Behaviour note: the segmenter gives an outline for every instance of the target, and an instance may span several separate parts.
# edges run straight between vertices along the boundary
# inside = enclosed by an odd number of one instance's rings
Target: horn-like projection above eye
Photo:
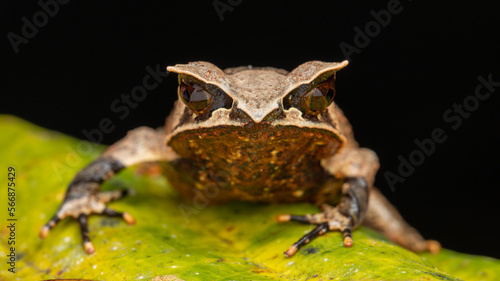
[[[212,105],[214,97],[212,94],[200,86],[194,83],[183,80],[181,80],[178,89],[178,94],[180,98],[186,105],[189,108],[197,113],[202,113]]]

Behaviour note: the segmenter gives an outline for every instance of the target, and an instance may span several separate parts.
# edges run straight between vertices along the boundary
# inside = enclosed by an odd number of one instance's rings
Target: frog
[[[167,67],[167,71],[178,75],[177,99],[162,128],[139,127],[128,132],[125,137],[107,148],[100,156],[77,173],[69,184],[63,201],[56,213],[41,229],[39,236],[44,239],[58,222],[67,217],[74,217],[80,226],[83,248],[89,255],[96,251],[89,237],[88,216],[95,214],[121,218],[130,225],[136,222],[130,213],[113,210],[107,204],[124,196],[128,190],[100,191],[102,184],[126,168],[147,163],[164,163],[164,173],[171,184],[183,197],[192,198],[203,192],[211,194],[210,201],[215,204],[233,201],[245,201],[275,203],[289,203],[308,202],[319,206],[319,212],[311,214],[283,214],[276,217],[277,222],[296,222],[315,225],[314,229],[301,237],[283,253],[288,258],[313,239],[330,231],[342,232],[344,247],[353,247],[352,233],[360,224],[380,232],[390,240],[414,252],[430,251],[437,254],[442,247],[436,240],[427,240],[404,220],[397,210],[374,184],[376,172],[379,168],[378,156],[371,149],[360,147],[355,139],[352,127],[342,111],[334,100],[336,93],[336,73],[347,65],[349,61],[335,62],[310,61],[302,64],[289,72],[280,68],[244,66],[222,69],[209,62],[197,61]]]

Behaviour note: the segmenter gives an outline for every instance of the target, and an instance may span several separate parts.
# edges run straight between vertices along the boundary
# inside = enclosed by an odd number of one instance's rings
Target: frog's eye
[[[205,110],[210,107],[213,102],[213,97],[210,93],[200,86],[194,83],[192,83],[182,80],[179,85],[178,92],[179,96],[184,103],[192,110],[198,113],[202,113]]]
[[[330,79],[320,84],[311,90],[307,92],[300,97],[300,102],[308,111],[312,111],[312,113],[318,113],[323,110],[327,108],[333,101],[335,94],[334,84],[333,79]]]

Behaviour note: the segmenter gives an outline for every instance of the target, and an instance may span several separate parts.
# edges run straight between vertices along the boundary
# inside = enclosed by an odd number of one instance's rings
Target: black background
[[[154,127],[162,125],[176,98],[177,77],[170,75],[123,120],[109,108],[112,102],[142,82],[147,66],[164,68],[168,65],[199,60],[209,61],[223,68],[243,65],[272,66],[290,70],[308,60],[340,61],[346,58],[340,47],[341,41],[354,46],[355,27],[362,29],[374,18],[369,11],[386,9],[388,1],[255,1],[243,0],[230,11],[224,11],[222,22],[211,1],[153,1],[71,1],[60,8],[28,43],[19,45],[19,53],[15,53],[7,36],[10,31],[21,36],[22,16],[32,20],[34,14],[42,9],[36,2],[2,1],[1,17],[2,41],[1,64],[2,90],[0,98],[0,113],[13,114],[44,127],[84,139],[82,131],[97,128],[101,119],[110,118],[115,126],[114,132],[104,135],[104,144],[110,144],[119,139],[130,129],[143,125]],[[427,237],[439,240],[444,247],[463,252],[500,257],[498,226],[500,214],[498,205],[500,184],[497,179],[500,170],[498,94],[500,87],[454,130],[443,118],[443,113],[474,93],[480,75],[486,77],[491,74],[494,81],[500,81],[498,25],[494,19],[497,13],[492,1],[478,1],[464,5],[431,1],[401,0],[402,12],[392,15],[390,23],[371,38],[369,44],[350,56],[350,65],[337,74],[337,102],[351,121],[359,144],[377,151],[381,164],[376,184],[408,221]],[[443,128],[448,138],[402,183],[397,183],[395,191],[391,191],[382,174],[388,171],[398,174],[399,154],[406,158],[416,147],[413,140],[429,138],[434,128]]]

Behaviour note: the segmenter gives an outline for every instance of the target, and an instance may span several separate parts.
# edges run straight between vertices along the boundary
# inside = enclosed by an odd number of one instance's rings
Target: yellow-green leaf
[[[291,258],[285,258],[282,253],[303,234],[310,230],[311,226],[292,223],[278,223],[273,219],[280,213],[308,213],[317,211],[316,207],[308,204],[276,205],[235,202],[229,205],[205,207],[193,206],[191,199],[180,198],[161,175],[144,173],[141,167],[129,168],[105,184],[102,189],[133,189],[132,195],[110,204],[114,209],[128,212],[136,218],[136,225],[131,226],[116,218],[93,216],[89,219],[90,235],[96,249],[96,254],[87,255],[82,248],[78,226],[73,219],[67,218],[54,229],[44,241],[37,237],[39,230],[56,211],[63,198],[66,187],[76,172],[96,157],[104,147],[46,130],[11,116],[0,116],[0,170],[2,174],[0,184],[0,255],[2,262],[0,269],[0,280],[84,279],[89,280],[152,280],[212,280],[355,280],[359,279],[382,280],[500,280],[500,260],[461,254],[446,250],[436,256],[428,254],[417,255],[393,244],[376,232],[363,228],[353,231],[354,247],[343,248],[341,233],[329,233],[311,242]],[[7,211],[8,167],[15,168],[15,214],[11,218]],[[11,246],[15,247],[15,273],[9,272],[9,255]],[[6,226],[15,222],[15,245],[8,244],[13,234]],[[7,221],[8,217],[17,221]]]

